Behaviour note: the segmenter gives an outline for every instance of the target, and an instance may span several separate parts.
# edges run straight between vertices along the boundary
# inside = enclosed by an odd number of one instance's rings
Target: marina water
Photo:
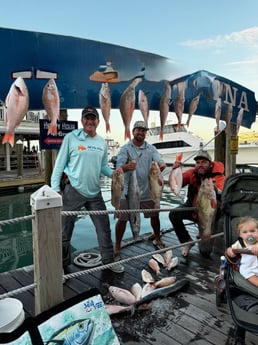
[[[33,264],[32,235],[32,224],[31,220],[24,220],[14,224],[2,225],[0,229],[0,272],[8,271]],[[10,193],[6,192],[0,196],[0,220],[7,220],[27,216],[32,214],[30,204],[30,198],[31,194],[40,187],[34,189],[27,189],[22,193]],[[71,243],[73,252],[82,252],[98,246],[95,229],[89,216],[78,216],[75,226]],[[174,196],[167,185],[165,185],[161,202],[161,208],[172,208],[183,200]],[[102,176],[101,181],[101,190],[108,210],[114,210],[111,204],[111,179]],[[149,219],[145,219],[141,213],[141,230],[139,234],[150,233],[152,230]],[[168,217],[168,212],[160,212],[161,229],[171,228],[171,224]],[[109,215],[111,225],[112,239],[114,243],[115,237],[115,225],[116,221],[113,214]],[[128,222],[124,238],[132,238],[132,233]]]

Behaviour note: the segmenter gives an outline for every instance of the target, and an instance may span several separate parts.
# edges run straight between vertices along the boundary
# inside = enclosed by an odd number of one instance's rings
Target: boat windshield
[[[163,134],[178,132],[187,132],[187,131],[184,125],[182,123],[180,128],[177,128],[177,124],[171,124],[164,126]],[[159,135],[160,133],[160,126],[156,126],[158,127],[151,127],[149,130],[149,135]]]

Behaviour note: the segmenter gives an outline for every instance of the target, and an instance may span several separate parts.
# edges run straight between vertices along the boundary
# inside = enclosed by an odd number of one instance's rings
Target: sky
[[[224,77],[253,90],[258,100],[258,0],[218,0],[214,1],[204,0],[187,1],[163,0],[133,0],[129,1],[113,0],[106,1],[76,0],[71,1],[51,0],[37,1],[33,0],[17,1],[19,0],[1,2],[1,27],[43,32],[65,35],[89,39],[115,44],[160,55],[175,61],[182,67],[183,75],[201,70],[206,70]],[[192,119],[190,130],[208,140],[212,136],[215,125],[212,120],[196,116]],[[111,114],[111,137],[123,144],[120,132],[123,125],[120,114],[114,110]],[[69,120],[80,120],[80,111],[68,111]],[[104,128],[104,120],[102,120],[98,130],[99,134],[106,136]],[[156,112],[150,112],[150,120],[159,121]],[[133,116],[133,122],[141,118],[139,113],[135,112]],[[258,130],[257,120],[250,130]]]

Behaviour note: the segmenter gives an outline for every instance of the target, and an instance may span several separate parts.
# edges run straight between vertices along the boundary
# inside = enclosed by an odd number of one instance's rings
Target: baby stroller
[[[216,303],[218,307],[223,303],[228,303],[229,309],[233,320],[236,325],[236,336],[235,345],[245,344],[245,335],[246,331],[258,333],[258,287],[254,286],[241,276],[238,270],[239,256],[233,259],[222,257],[221,263],[220,276],[216,278]],[[237,219],[242,216],[250,216],[258,218],[258,175],[249,173],[241,173],[229,176],[226,180],[221,197],[221,210],[224,220],[224,231],[225,249],[238,239],[236,227]],[[235,254],[241,255],[242,250]]]

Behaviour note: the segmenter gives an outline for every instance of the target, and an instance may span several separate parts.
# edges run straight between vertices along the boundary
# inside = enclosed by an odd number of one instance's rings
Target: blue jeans
[[[101,192],[96,196],[92,198],[87,198],[83,196],[75,189],[70,185],[72,184],[67,184],[64,190],[62,195],[63,203],[63,211],[79,211],[84,206],[87,211],[91,211],[106,210],[106,206],[103,199]],[[103,264],[107,264],[114,261],[114,256],[113,245],[111,235],[110,223],[108,214],[99,215],[89,215],[95,227],[97,235],[98,242]],[[69,265],[70,261],[70,243],[72,236],[75,221],[77,216],[66,216],[62,215],[62,235],[63,257],[63,266]]]

